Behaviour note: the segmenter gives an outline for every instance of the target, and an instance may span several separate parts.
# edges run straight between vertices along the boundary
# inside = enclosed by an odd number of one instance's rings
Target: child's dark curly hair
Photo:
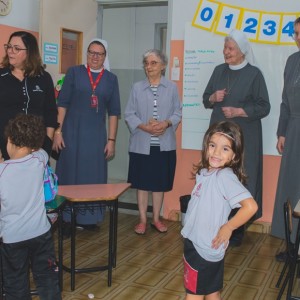
[[[46,129],[42,118],[34,115],[29,115],[21,114],[12,119],[11,119],[5,129],[5,136],[10,139],[11,143],[18,147],[27,147],[36,150],[40,149],[42,147],[46,134]]]

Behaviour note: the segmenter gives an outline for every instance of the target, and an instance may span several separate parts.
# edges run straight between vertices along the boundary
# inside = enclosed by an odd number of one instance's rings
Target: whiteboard
[[[194,27],[188,22],[185,26],[184,48],[183,101],[182,124],[182,149],[190,149],[201,150],[203,137],[205,132],[208,128],[210,119],[211,109],[205,109],[202,100],[202,96],[214,68],[218,65],[224,62],[223,56],[224,36]],[[283,83],[283,74],[286,61],[289,55],[297,51],[297,46],[278,45],[251,43],[252,48],[259,67],[264,76],[268,90],[271,106],[270,114],[262,120],[263,136],[263,154],[278,155],[276,148],[277,138],[276,134],[279,115]]]

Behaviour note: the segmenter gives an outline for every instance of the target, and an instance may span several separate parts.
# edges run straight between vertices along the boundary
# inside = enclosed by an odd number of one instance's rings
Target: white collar
[[[90,67],[90,71],[96,73],[100,73],[103,69],[103,67],[101,67],[101,68],[96,70],[91,68]],[[86,69],[87,68],[87,64],[85,64]]]
[[[241,64],[235,65],[229,65],[229,68],[232,70],[239,70],[245,67],[248,63],[249,62],[245,59]]]

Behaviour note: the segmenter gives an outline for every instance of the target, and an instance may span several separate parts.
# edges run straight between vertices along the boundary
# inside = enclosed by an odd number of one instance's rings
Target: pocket
[[[183,255],[184,265],[184,284],[185,288],[195,294],[197,290],[198,272],[198,271],[192,268],[186,260],[184,256]]]

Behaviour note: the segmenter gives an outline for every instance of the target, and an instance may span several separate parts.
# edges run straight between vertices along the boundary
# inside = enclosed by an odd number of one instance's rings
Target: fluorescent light
[[[140,3],[147,4],[147,3],[151,4],[163,2],[167,2],[167,0],[95,0],[101,5],[118,4],[142,4]]]

